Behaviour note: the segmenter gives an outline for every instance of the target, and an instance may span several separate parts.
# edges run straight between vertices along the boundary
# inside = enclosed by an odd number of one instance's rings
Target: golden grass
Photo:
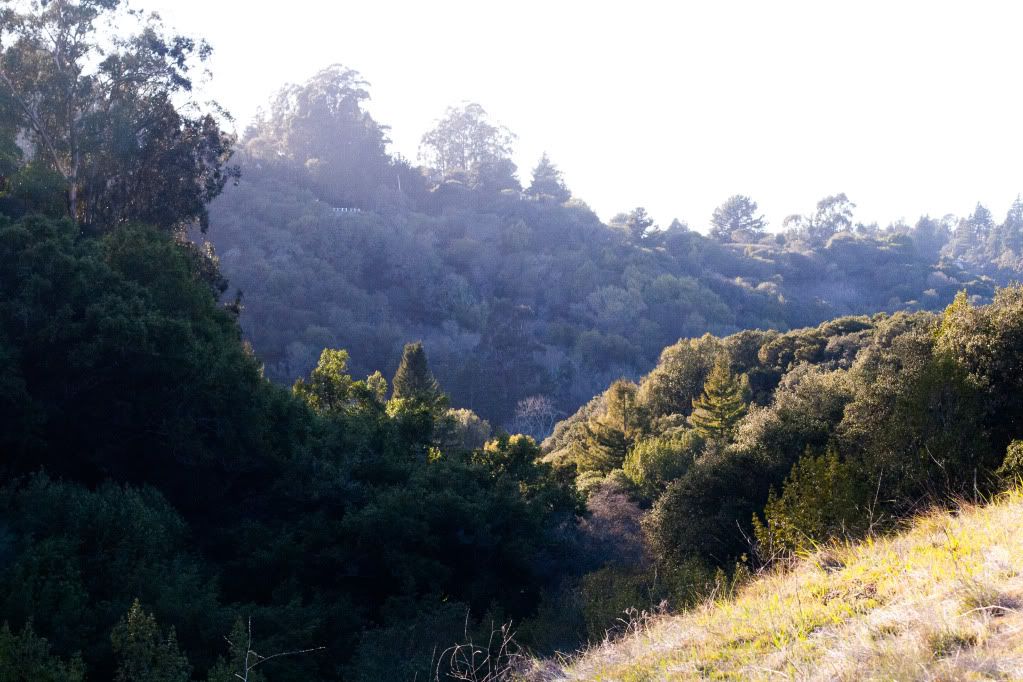
[[[754,580],[733,599],[711,601],[682,615],[657,618],[625,638],[595,647],[563,665],[547,664],[538,679],[630,682],[673,680],[1023,680],[1023,492],[1014,491],[983,507],[963,506],[954,513],[935,513],[918,518],[906,532],[890,538],[871,538],[859,543],[837,543],[784,569]]]

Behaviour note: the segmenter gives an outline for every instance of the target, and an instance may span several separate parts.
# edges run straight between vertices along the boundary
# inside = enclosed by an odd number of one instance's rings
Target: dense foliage
[[[187,240],[183,224],[205,225],[206,207],[231,178],[231,143],[213,115],[175,104],[187,98],[191,60],[209,55],[204,45],[164,34],[155,17],[130,36],[95,43],[94,24],[123,8],[118,0],[71,0],[2,9],[0,78],[0,679],[158,681],[427,679],[445,673],[453,643],[487,640],[493,624],[516,621],[524,644],[543,652],[602,638],[627,608],[685,604],[708,589],[731,586],[754,566],[832,536],[886,527],[924,504],[992,491],[1023,471],[1023,292],[970,273],[1013,270],[1019,205],[999,227],[982,209],[956,226],[923,217],[914,228],[857,225],[846,195],[827,196],[809,215],[789,217],[786,235],[770,236],[752,198],[736,195],[714,213],[712,239],[678,224],[659,230],[641,207],[604,225],[571,192],[546,155],[523,191],[509,157],[513,136],[473,103],[450,109],[424,140],[425,169],[386,155],[386,129],[363,110],[367,87],[356,72],[336,66],[282,92],[246,135],[242,157],[246,176],[210,210],[222,266],[246,295],[223,304],[224,283],[211,244]],[[900,309],[787,331],[839,312]]]
[[[368,95],[365,83],[349,70],[335,65],[303,85],[287,85],[241,143],[242,179],[211,206],[211,237],[226,277],[243,293],[242,327],[272,379],[286,384],[311,370],[323,346],[347,348],[356,372],[392,371],[405,342],[422,340],[438,377],[455,401],[497,424],[512,427],[520,402],[540,395],[565,416],[619,376],[637,377],[652,368],[661,349],[683,337],[736,332],[744,328],[794,329],[837,316],[909,309],[941,309],[961,288],[987,300],[993,292],[993,282],[973,274],[982,270],[1002,281],[1009,276],[971,261],[940,256],[949,238],[948,222],[922,218],[914,227],[854,224],[852,203],[843,195],[825,198],[808,216],[791,216],[785,235],[765,233],[765,220],[750,197],[732,196],[711,216],[711,238],[676,222],[662,230],[640,208],[603,223],[578,199],[574,199],[555,165],[544,155],[522,191],[509,156],[513,137],[476,104],[451,109],[423,139],[425,168],[417,169],[383,151],[386,129],[361,108]]]
[[[646,585],[652,590],[660,567],[660,594],[684,603],[715,568],[731,572],[737,561],[749,568],[837,536],[846,537],[884,529],[926,505],[988,494],[1019,476],[1020,394],[1018,365],[1023,355],[1023,288],[998,290],[991,305],[973,305],[963,293],[940,315],[925,312],[839,318],[819,326],[785,333],[748,331],[722,338],[709,336],[683,341],[665,350],[657,367],[637,384],[619,382],[558,427],[544,445],[546,462],[578,471],[577,486],[592,497],[619,490],[641,508],[648,559],[618,569],[628,576],[647,566]],[[665,576],[682,568],[673,587]],[[623,412],[633,416],[627,424],[619,419]]]
[[[0,224],[0,356],[3,381],[0,393],[4,491],[0,495],[4,534],[0,611],[15,633],[29,624],[63,660],[79,655],[93,678],[110,679],[128,647],[118,625],[152,628],[134,601],[162,627],[171,626],[196,675],[212,667],[235,618],[251,616],[260,650],[324,645],[329,654],[283,660],[265,666],[272,679],[334,678],[347,669],[353,679],[380,679],[346,667],[355,656],[367,666],[384,663],[359,647],[382,629],[402,628],[407,618],[442,608],[452,627],[432,626],[409,646],[428,660],[434,646],[458,641],[468,612],[472,621],[492,609],[506,617],[525,616],[568,562],[553,542],[558,529],[572,528],[577,498],[538,458],[533,440],[519,437],[464,447],[458,412],[450,415],[420,347],[410,346],[390,400],[382,377],[352,380],[342,351],[326,351],[314,372],[289,392],[262,379],[256,359],[243,347],[231,313],[217,306],[192,250],[148,228],[123,228],[100,239],[82,236],[72,222],[27,218]]]

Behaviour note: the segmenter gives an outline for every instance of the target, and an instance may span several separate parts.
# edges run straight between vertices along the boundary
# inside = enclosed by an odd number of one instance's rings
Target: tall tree
[[[9,99],[17,116],[17,127],[30,143],[35,159],[59,175],[65,184],[68,213],[81,225],[105,228],[132,221],[145,222],[170,230],[197,220],[204,229],[207,223],[206,207],[237,171],[228,165],[234,139],[221,129],[221,110],[202,106],[193,98],[191,72],[212,54],[209,45],[182,36],[166,34],[158,16],[127,11],[123,0],[57,0],[22,5],[17,9],[9,1],[0,12],[0,99]],[[127,35],[100,35],[99,24],[136,21],[137,32]]]
[[[697,432],[706,439],[716,441],[727,441],[738,421],[748,411],[745,397],[749,389],[748,378],[744,375],[736,376],[730,370],[727,356],[722,354],[717,359],[706,380],[701,397],[693,400],[693,411],[688,420]]]
[[[160,630],[153,616],[145,612],[136,599],[125,618],[114,629],[111,636],[112,646],[120,661],[116,678],[116,682],[189,682],[191,669],[188,660],[179,650],[174,629],[170,629],[166,637]]]
[[[1002,247],[1012,252],[1017,258],[1023,254],[1023,195],[1018,195],[1011,206],[1001,227],[1002,243]]]
[[[763,234],[766,229],[767,223],[763,215],[757,215],[758,207],[757,203],[747,196],[741,195],[733,195],[714,211],[711,220],[711,236],[719,241],[733,241],[737,238],[754,239]]]
[[[365,206],[380,184],[397,184],[397,175],[390,172],[392,162],[386,152],[387,127],[376,122],[364,108],[364,104],[370,97],[367,83],[358,72],[339,64],[334,64],[322,70],[302,85],[290,84],[284,86],[273,98],[268,112],[261,113],[246,134],[245,149],[259,159],[287,159],[306,172],[317,190],[330,202],[339,206]]]
[[[855,206],[843,192],[823,198],[818,202],[814,213],[806,215],[800,215],[796,214],[788,216],[783,223],[785,227],[789,228],[789,235],[793,238],[803,241],[812,246],[817,247],[822,246],[836,233],[848,230],[852,227],[852,217]]]
[[[650,229],[655,227],[653,219],[649,217],[644,207],[638,207],[627,213],[620,213],[614,216],[610,221],[610,225],[615,228],[626,232],[633,241],[640,242]]]
[[[420,157],[443,178],[463,177],[473,186],[489,180],[490,185],[499,180],[510,187],[518,184],[514,179],[515,165],[511,162],[512,144],[517,137],[502,125],[492,122],[483,107],[477,103],[466,103],[458,107],[449,107],[433,129],[423,136],[420,147]]]
[[[533,172],[531,184],[526,193],[536,199],[548,199],[561,204],[571,198],[571,193],[564,182],[561,171],[551,162],[545,151]]]
[[[312,371],[308,380],[298,378],[293,387],[293,393],[304,400],[315,409],[321,412],[342,412],[351,401],[354,382],[348,372],[349,353],[339,349],[323,349],[317,366]]]
[[[980,262],[988,257],[988,243],[996,224],[991,213],[985,206],[978,202],[974,211],[969,217],[960,220],[954,232],[951,247],[952,256],[956,258],[963,258],[972,262]]]
[[[941,220],[933,219],[928,216],[922,216],[918,221],[910,233],[911,238],[919,253],[930,262],[934,262],[938,257],[943,247],[948,243],[951,233],[947,220]]]
[[[443,397],[439,384],[430,369],[422,342],[414,342],[405,345],[400,363],[392,381],[392,399],[418,402],[427,405],[437,404]]]

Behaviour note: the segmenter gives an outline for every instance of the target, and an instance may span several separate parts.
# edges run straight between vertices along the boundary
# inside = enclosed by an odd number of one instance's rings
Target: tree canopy
[[[480,104],[471,102],[455,107],[449,107],[433,129],[423,136],[420,147],[420,153],[423,160],[443,178],[463,179],[472,186],[486,186],[492,189],[519,188],[514,176],[517,169],[511,160],[512,146],[516,136],[504,126],[491,121],[488,114]]]
[[[754,240],[763,235],[767,227],[766,219],[761,215],[757,215],[758,207],[756,202],[744,195],[734,195],[715,210],[711,219],[711,228],[710,235],[720,241],[733,241],[740,237],[748,241]]]
[[[25,161],[54,173],[63,185],[68,215],[89,229],[106,229],[135,220],[170,230],[195,222],[208,226],[207,205],[237,172],[229,163],[234,138],[223,130],[220,109],[200,106],[192,97],[192,70],[210,56],[208,44],[165,32],[158,16],[128,11],[120,0],[69,0],[39,4],[23,10],[7,4],[0,22],[0,99],[14,116],[15,126],[31,143],[32,154]],[[135,22],[137,32],[101,36],[96,27],[116,20]]]

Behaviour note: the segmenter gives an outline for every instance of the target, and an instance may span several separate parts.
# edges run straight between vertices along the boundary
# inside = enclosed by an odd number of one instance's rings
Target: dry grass
[[[894,537],[835,545],[752,582],[733,599],[710,602],[683,615],[657,618],[623,639],[595,647],[567,663],[539,662],[535,679],[632,682],[662,680],[1023,680],[1023,493],[1015,491],[983,507],[963,506],[956,514],[936,513],[919,518],[906,532]]]

